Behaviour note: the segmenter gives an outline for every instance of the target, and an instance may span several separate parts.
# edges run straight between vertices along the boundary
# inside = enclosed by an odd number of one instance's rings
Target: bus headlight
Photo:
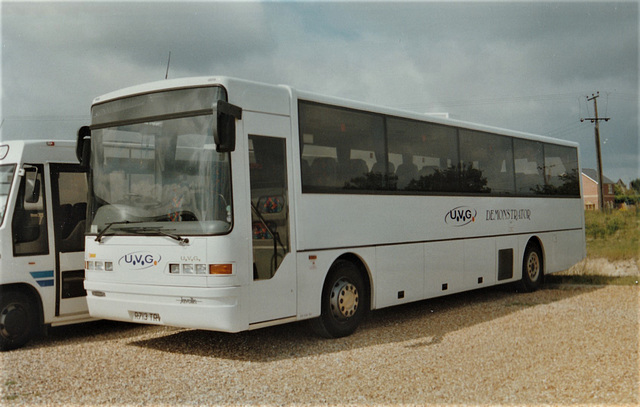
[[[97,261],[89,260],[85,262],[85,269],[89,271],[112,271],[114,270],[113,266],[113,262],[109,261]]]
[[[173,263],[169,265],[169,274],[196,275],[229,275],[233,274],[233,268],[232,264],[193,264],[189,263],[179,264]]]

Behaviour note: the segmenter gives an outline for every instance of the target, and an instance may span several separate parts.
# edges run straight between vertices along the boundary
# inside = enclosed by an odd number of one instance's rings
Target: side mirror
[[[222,100],[218,100],[217,104],[213,109],[214,115],[216,122],[213,130],[213,134],[217,152],[231,152],[235,150],[236,136],[235,119],[241,120],[242,116],[242,109],[239,107]]]
[[[78,131],[77,138],[76,151],[76,155],[80,164],[82,168],[88,168],[90,160],[90,150],[91,130],[89,126],[82,126]]]
[[[25,168],[25,192],[24,201],[27,203],[38,203],[40,196],[40,181],[38,178],[38,172],[36,167],[28,166],[25,165],[24,170]]]

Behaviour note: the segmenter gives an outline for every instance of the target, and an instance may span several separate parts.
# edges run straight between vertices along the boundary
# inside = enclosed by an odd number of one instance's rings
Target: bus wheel
[[[3,292],[0,296],[0,350],[4,351],[19,348],[28,342],[34,330],[36,316],[31,303],[25,294],[18,292]]]
[[[523,262],[522,279],[520,283],[520,288],[526,292],[531,292],[537,290],[542,284],[544,276],[544,270],[542,254],[539,246],[534,243],[529,243],[526,248]]]
[[[368,296],[363,279],[357,267],[351,262],[344,260],[339,260],[334,263],[325,282],[322,293],[321,316],[311,321],[312,328],[319,335],[326,338],[335,338],[347,336],[353,333],[365,316],[368,310]]]

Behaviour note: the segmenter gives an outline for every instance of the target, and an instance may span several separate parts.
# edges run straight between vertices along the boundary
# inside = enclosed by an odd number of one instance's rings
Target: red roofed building
[[[598,175],[597,171],[593,169],[583,168],[582,171],[583,196],[584,200],[585,209],[599,209],[599,201],[600,189],[598,183]],[[611,180],[603,175],[604,191],[604,208],[613,208],[615,201],[615,192],[614,188],[615,182]]]

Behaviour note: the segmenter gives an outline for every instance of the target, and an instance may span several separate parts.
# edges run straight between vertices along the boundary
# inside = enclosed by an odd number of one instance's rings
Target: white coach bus
[[[519,283],[524,290],[536,290],[546,274],[565,269],[585,257],[584,221],[577,147],[574,143],[315,95],[283,86],[274,86],[223,77],[166,80],[117,91],[93,100],[91,126],[79,129],[78,149],[82,163],[90,162],[89,225],[85,255],[87,300],[92,317],[231,332],[308,319],[318,333],[328,338],[351,334],[369,310],[505,283]]]
[[[83,287],[84,267],[84,239],[87,191],[87,176],[80,168],[75,151],[76,145],[75,141],[0,141],[0,350],[7,350],[22,346],[41,328],[86,321],[90,319],[85,299],[86,293]]]

